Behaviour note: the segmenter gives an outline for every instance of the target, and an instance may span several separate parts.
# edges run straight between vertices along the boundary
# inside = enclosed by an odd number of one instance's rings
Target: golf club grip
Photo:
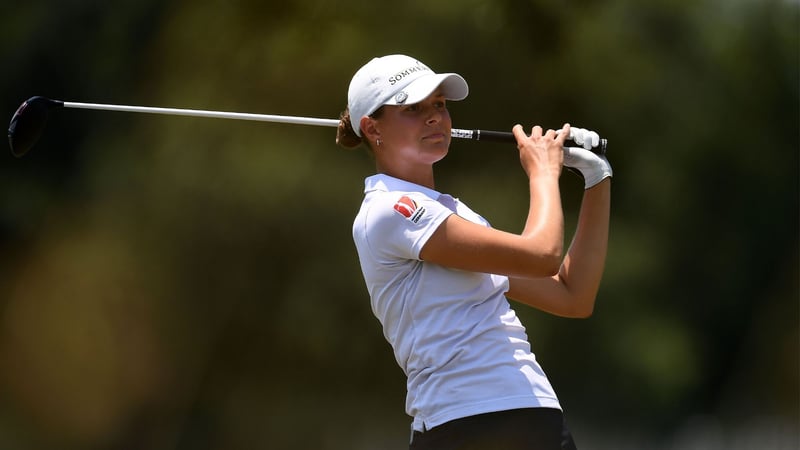
[[[484,130],[472,130],[452,129],[451,137],[483,141],[505,143],[516,143],[516,139],[512,132],[504,132]],[[607,140],[602,138],[601,137],[599,147],[592,149],[593,152],[602,155],[606,155],[607,144]],[[565,141],[565,146],[574,147],[583,147],[571,140]]]

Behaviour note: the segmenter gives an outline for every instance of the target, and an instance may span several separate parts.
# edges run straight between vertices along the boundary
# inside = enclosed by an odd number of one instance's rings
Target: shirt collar
[[[396,178],[390,176],[385,174],[377,174],[365,178],[365,193],[378,190],[389,192],[393,191],[410,192],[419,192],[435,200],[439,198],[441,194],[437,191],[420,185]]]

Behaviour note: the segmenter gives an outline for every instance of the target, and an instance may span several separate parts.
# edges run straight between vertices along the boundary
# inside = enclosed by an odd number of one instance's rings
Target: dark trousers
[[[576,446],[568,429],[561,410],[549,408],[527,408],[476,415],[452,421],[423,432],[413,431],[410,450],[576,450]]]

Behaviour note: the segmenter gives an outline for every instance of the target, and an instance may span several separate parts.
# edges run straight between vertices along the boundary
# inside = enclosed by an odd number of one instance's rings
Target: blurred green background
[[[539,358],[559,394],[579,446],[584,449],[797,449],[799,444],[798,179],[800,147],[800,3],[774,0],[490,0],[377,2],[287,1],[32,0],[3,4],[0,19],[0,104],[7,120],[24,99],[36,94],[69,101],[176,107],[335,118],[345,106],[347,85],[355,70],[373,56],[399,52],[416,56],[438,71],[457,71],[470,82],[470,98],[450,105],[455,127],[509,130],[515,123],[556,127],[565,122],[597,130],[610,141],[610,159],[615,170],[610,255],[595,314],[588,320],[559,319],[524,307],[518,308]],[[405,380],[371,312],[349,229],[362,197],[363,178],[375,170],[367,153],[336,148],[332,128],[63,109],[52,115],[37,148],[20,160],[0,151],[0,449],[406,449],[409,421],[404,412]],[[454,141],[449,157],[438,165],[437,188],[463,198],[500,229],[520,231],[526,212],[526,182],[513,146]],[[566,171],[561,180],[568,228],[574,226],[583,183]]]

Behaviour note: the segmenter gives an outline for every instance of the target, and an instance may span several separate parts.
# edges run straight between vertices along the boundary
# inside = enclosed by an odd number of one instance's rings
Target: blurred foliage
[[[457,71],[471,83],[469,99],[449,105],[457,128],[507,129],[517,123],[555,127],[565,121],[600,131],[610,141],[610,158],[615,170],[611,249],[595,315],[587,321],[564,320],[519,307],[536,352],[557,389],[581,448],[688,448],[700,438],[710,448],[777,448],[798,438],[798,270],[798,177],[800,141],[799,11],[797,1],[715,0],[590,0],[353,2],[153,1],[33,0],[3,7],[0,23],[2,61],[0,101],[8,118],[26,97],[39,95],[71,101],[179,107],[335,118],[344,107],[351,74],[371,57],[391,53],[413,54],[439,71]],[[370,310],[350,232],[365,177],[375,170],[367,153],[336,148],[333,129],[67,109],[53,114],[38,146],[21,160],[3,152],[0,165],[0,447],[23,449],[309,449],[403,449],[409,423],[403,412],[405,382]],[[526,184],[512,147],[456,141],[438,169],[437,188],[465,199],[499,228],[517,232],[524,221]],[[581,193],[581,181],[565,173],[563,187],[568,227],[573,227]]]

